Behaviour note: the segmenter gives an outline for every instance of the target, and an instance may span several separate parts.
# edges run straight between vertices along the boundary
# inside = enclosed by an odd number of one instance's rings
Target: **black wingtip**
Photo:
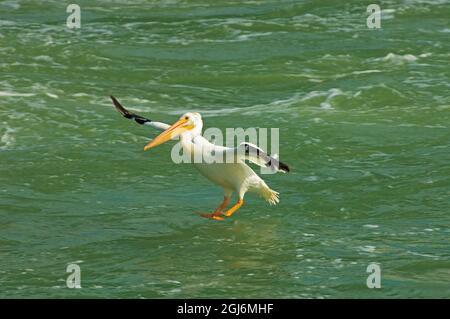
[[[287,173],[291,171],[290,170],[289,166],[280,161],[279,164],[279,169]]]
[[[113,95],[110,95],[110,97],[112,101],[114,104],[114,105],[119,104],[120,106],[120,104],[117,100]]]
[[[131,114],[130,113],[129,111],[125,109],[115,97],[111,95],[110,97],[117,111],[123,115],[124,117],[129,118]]]

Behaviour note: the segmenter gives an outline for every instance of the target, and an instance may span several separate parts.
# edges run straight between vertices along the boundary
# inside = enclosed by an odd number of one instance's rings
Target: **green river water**
[[[187,298],[194,297],[349,298],[450,297],[450,67],[450,2],[426,0],[381,1],[381,29],[369,29],[366,24],[368,1],[239,1],[235,0],[203,1],[172,0],[166,1],[77,1],[81,8],[81,29],[68,29],[65,1],[24,1],[0,0],[0,298]],[[222,200],[222,190],[205,179],[189,164],[174,165],[169,157],[173,142],[143,153],[143,147],[157,132],[124,119],[115,111],[108,97],[112,94],[134,112],[171,124],[185,111],[201,112],[205,127],[275,127],[280,131],[280,158],[291,167],[291,173],[262,176],[271,187],[280,192],[281,204],[272,207],[258,197],[248,193],[244,206],[231,218],[221,222],[199,218],[198,212],[209,212]],[[81,289],[66,288],[67,266],[73,262],[81,267]],[[377,262],[381,269],[381,289],[368,289],[366,267]]]

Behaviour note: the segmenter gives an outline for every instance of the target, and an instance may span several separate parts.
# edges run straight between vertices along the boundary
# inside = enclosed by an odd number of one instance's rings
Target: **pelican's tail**
[[[279,194],[278,192],[271,189],[264,183],[263,187],[261,189],[261,194],[264,199],[269,202],[270,205],[275,205],[279,203]]]

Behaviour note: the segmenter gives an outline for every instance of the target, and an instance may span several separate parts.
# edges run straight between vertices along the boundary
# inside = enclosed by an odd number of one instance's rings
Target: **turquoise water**
[[[355,298],[450,297],[450,192],[449,1],[382,1],[382,29],[370,31],[366,25],[366,2],[312,1],[77,1],[81,8],[81,29],[71,30],[66,27],[66,4],[59,1],[0,1],[0,297],[188,298],[193,297]],[[141,149],[157,133],[121,118],[107,98],[112,94],[133,111],[170,124],[186,111],[201,112],[206,127],[278,127],[280,131],[280,158],[291,166],[292,173],[262,176],[272,188],[280,192],[281,203],[273,208],[256,196],[249,194],[243,207],[231,218],[221,223],[201,218],[197,213],[213,210],[222,199],[222,190],[206,181],[190,164],[176,165],[170,161],[170,143],[145,153]],[[381,289],[366,288],[366,268],[373,261],[381,266]],[[73,262],[81,265],[81,289],[66,288],[66,267]]]

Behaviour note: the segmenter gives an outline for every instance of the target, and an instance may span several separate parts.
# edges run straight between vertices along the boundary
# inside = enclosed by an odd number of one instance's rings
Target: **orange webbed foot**
[[[199,215],[205,218],[216,220],[223,221],[224,219],[224,213],[222,212],[212,212],[214,213],[209,213],[201,214]]]

